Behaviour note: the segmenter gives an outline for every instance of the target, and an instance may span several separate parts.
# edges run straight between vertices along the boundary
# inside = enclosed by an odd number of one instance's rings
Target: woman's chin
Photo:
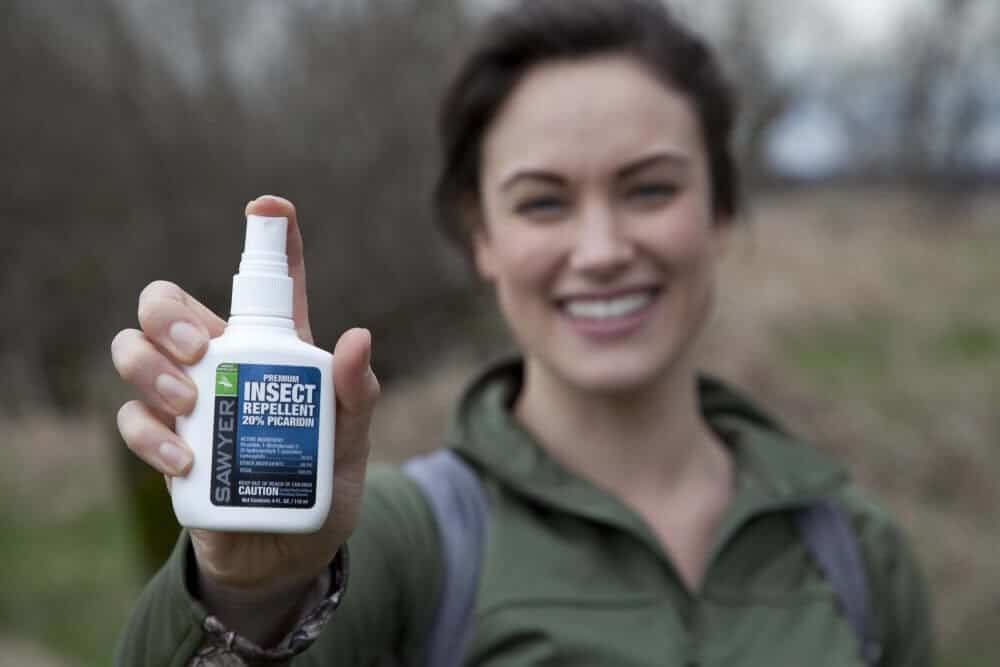
[[[604,354],[585,357],[578,357],[570,363],[562,364],[562,375],[565,382],[578,391],[585,393],[610,397],[619,396],[627,396],[646,391],[664,377],[666,363],[660,359],[651,359],[647,355],[627,354]]]

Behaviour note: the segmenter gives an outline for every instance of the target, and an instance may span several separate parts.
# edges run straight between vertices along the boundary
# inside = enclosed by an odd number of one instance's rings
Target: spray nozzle
[[[244,248],[238,272],[233,278],[232,306],[231,315],[248,315],[292,318],[292,281],[288,274],[286,249],[288,220],[284,217],[271,217],[248,215]]]
[[[267,217],[248,214],[244,249],[244,253],[253,253],[257,252],[286,254],[287,227],[287,217]]]

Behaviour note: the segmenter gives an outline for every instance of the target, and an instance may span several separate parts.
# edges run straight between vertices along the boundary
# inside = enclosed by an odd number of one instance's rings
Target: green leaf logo
[[[226,363],[218,365],[216,374],[215,389],[216,396],[229,396],[233,397],[237,396],[238,380],[238,365]]]

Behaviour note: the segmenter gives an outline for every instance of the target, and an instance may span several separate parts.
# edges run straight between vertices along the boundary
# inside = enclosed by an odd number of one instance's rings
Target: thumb
[[[337,342],[333,355],[333,379],[337,402],[335,466],[357,464],[363,465],[367,460],[370,443],[369,431],[374,408],[380,392],[379,383],[370,366],[371,354],[371,335],[368,330],[355,328],[344,333]]]
[[[286,251],[288,259],[289,274],[293,281],[293,318],[299,338],[312,344],[313,340],[309,323],[302,235],[298,226],[295,206],[287,199],[271,195],[264,195],[249,202],[245,209],[245,214],[269,217],[286,217],[288,221]]]

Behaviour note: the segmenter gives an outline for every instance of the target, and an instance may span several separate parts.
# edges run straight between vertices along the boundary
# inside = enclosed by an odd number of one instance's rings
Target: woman
[[[469,252],[479,274],[491,283],[524,359],[487,370],[463,395],[447,444],[475,469],[491,506],[467,665],[862,665],[858,639],[794,525],[795,512],[822,497],[847,512],[865,558],[882,665],[929,665],[930,632],[921,582],[907,546],[888,518],[847,483],[840,469],[784,435],[738,396],[695,375],[693,348],[712,305],[717,264],[739,204],[738,179],[729,146],[732,104],[712,54],[657,3],[634,0],[523,0],[491,19],[444,100],[441,118],[444,165],[436,197],[447,234]],[[358,523],[368,452],[368,425],[379,387],[369,367],[370,337],[362,329],[344,333],[335,350],[335,382],[339,400],[333,510],[324,528],[314,536],[240,535],[192,531],[147,589],[118,650],[120,664],[237,664],[254,659],[280,661],[302,652],[295,664],[368,665],[387,655],[420,657],[442,591],[442,556],[435,519],[417,485],[394,468],[369,471],[363,513]],[[140,296],[140,330],[123,331],[111,346],[117,368],[143,398],[120,409],[119,427],[131,450],[168,476],[185,474],[192,455],[166,424],[192,407],[195,393],[178,366],[196,360],[225,323],[175,285],[154,282]],[[301,239],[294,222],[288,251],[297,290],[295,318],[301,337],[309,339]],[[248,204],[247,213],[295,216],[290,202],[266,196]],[[352,551],[351,592],[334,612],[345,582],[345,542]]]

